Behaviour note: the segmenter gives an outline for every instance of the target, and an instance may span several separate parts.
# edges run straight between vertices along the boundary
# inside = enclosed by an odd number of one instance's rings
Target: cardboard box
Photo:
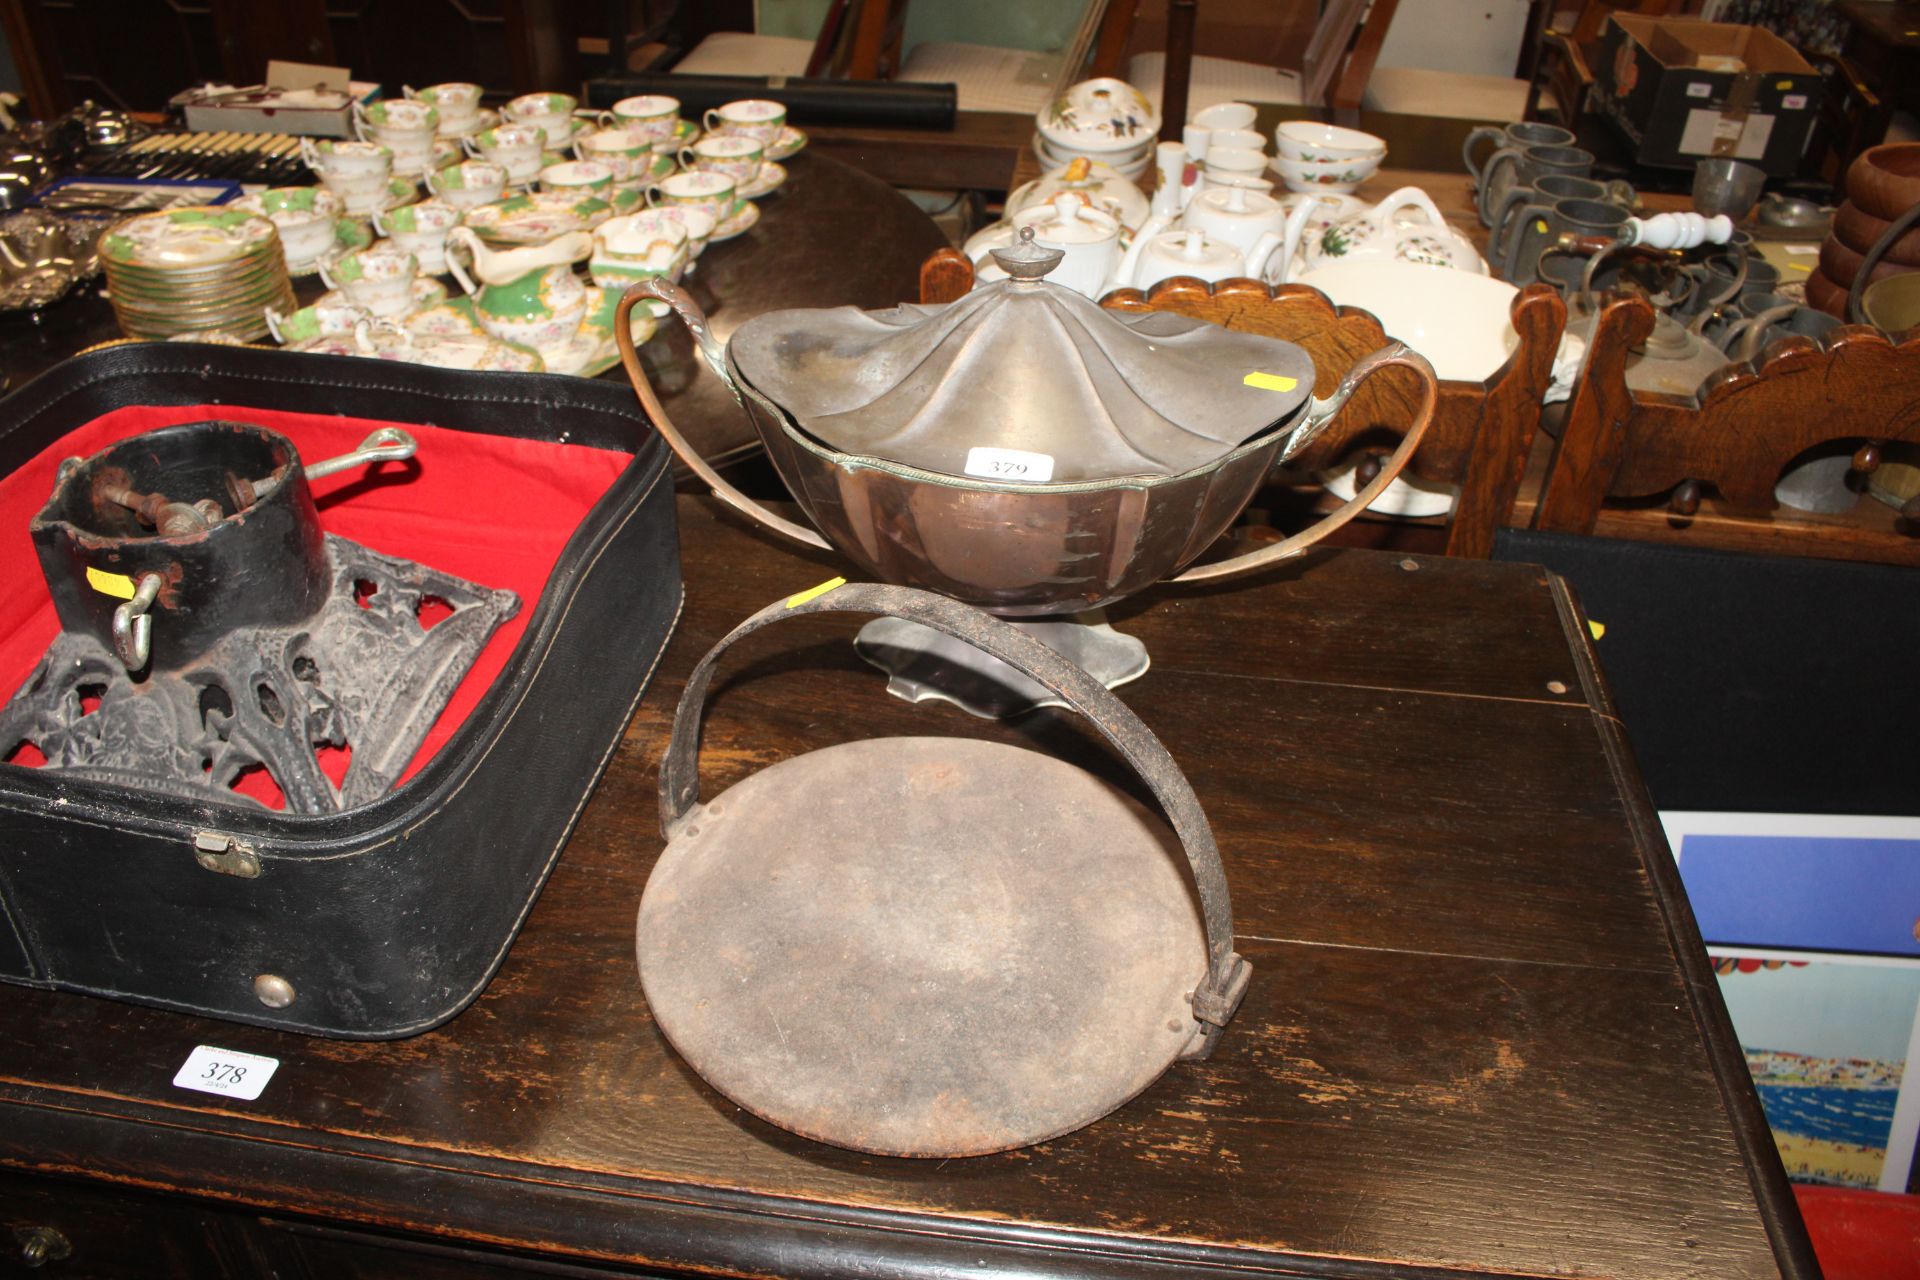
[[[1749,161],[1776,178],[1796,172],[1818,112],[1824,81],[1787,42],[1758,27],[1614,14],[1604,32],[1594,67],[1597,109],[1615,124],[1635,149],[1638,163],[1659,167],[1690,167],[1702,157],[1723,156]]]
[[[378,83],[351,81],[346,69],[270,61],[265,85],[241,90],[193,89],[175,97],[172,104],[182,108],[187,128],[196,132],[272,133],[344,138],[355,137],[351,117],[352,102],[368,103],[381,95]]]

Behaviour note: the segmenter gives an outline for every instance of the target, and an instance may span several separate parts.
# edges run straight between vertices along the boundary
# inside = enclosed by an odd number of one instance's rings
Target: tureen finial
[[[1008,248],[991,250],[991,256],[1010,278],[1016,280],[1038,280],[1057,266],[1065,256],[1063,250],[1042,245],[1036,241],[1033,227],[1029,225],[1020,227],[1017,245]]]

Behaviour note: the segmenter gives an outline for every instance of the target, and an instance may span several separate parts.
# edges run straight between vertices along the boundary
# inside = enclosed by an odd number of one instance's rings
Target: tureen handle
[[[1428,359],[1398,341],[1357,360],[1331,396],[1311,403],[1306,418],[1296,427],[1279,456],[1282,463],[1322,431],[1366,378],[1382,369],[1397,365],[1412,368],[1421,378],[1421,401],[1411,427],[1374,479],[1341,506],[1318,523],[1275,544],[1225,560],[1190,568],[1171,580],[1175,582],[1195,582],[1240,575],[1296,555],[1350,521],[1379,497],[1409,462],[1428,429],[1437,403],[1437,378]]]
[[[684,290],[660,276],[636,284],[623,295],[616,311],[614,333],[624,369],[652,423],[677,456],[709,487],[716,498],[770,529],[808,545],[830,550],[830,544],[815,531],[780,517],[741,493],[704,460],[672,423],[641,366],[630,328],[630,313],[636,304],[651,297],[667,302],[693,335],[704,361],[720,377],[745,412],[745,400],[727,370],[724,350],[709,332],[703,311]]]

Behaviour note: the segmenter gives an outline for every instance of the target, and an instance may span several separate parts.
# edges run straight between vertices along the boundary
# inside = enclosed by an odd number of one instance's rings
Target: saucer
[[[809,140],[806,134],[791,127],[784,127],[776,141],[765,149],[764,156],[769,161],[785,161],[805,148]]]
[[[313,275],[323,264],[331,266],[347,254],[369,247],[375,238],[370,223],[344,216],[336,220],[333,243],[319,254],[303,261],[288,260],[287,268],[291,276]]]
[[[443,337],[458,337],[485,334],[484,330],[474,318],[470,298],[462,295],[410,312],[402,321],[408,331],[418,336]]]
[[[740,209],[717,225],[708,239],[709,244],[730,240],[743,234],[756,225],[760,217],[760,211],[757,205],[746,201]]]
[[[768,161],[763,161],[761,168],[753,181],[736,187],[736,196],[749,200],[757,199],[776,191],[787,179],[787,171],[782,165]]]
[[[614,215],[614,205],[598,198],[565,192],[535,192],[516,196],[468,210],[461,221],[487,241],[513,245],[543,244],[572,231],[593,229]]]
[[[401,316],[388,318],[403,320],[422,309],[437,307],[448,300],[448,288],[431,278],[416,276],[412,282],[413,307]],[[313,306],[355,305],[342,290],[330,290],[314,301]]]

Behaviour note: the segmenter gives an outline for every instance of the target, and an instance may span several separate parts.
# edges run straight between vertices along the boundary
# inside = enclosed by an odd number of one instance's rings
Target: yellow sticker
[[[1776,83],[1775,88],[1779,91],[1786,91],[1792,89],[1794,84],[1793,80],[1783,80]]]
[[[1597,621],[1589,620],[1588,625],[1592,638],[1597,641],[1605,635],[1607,629],[1605,625]]]
[[[791,609],[807,603],[828,593],[845,584],[847,580],[843,577],[835,577],[814,587],[790,596],[786,602],[786,608]]]
[[[1542,234],[1547,233],[1550,229],[1549,224],[1544,220],[1537,219],[1534,228],[1536,232]]]
[[[89,585],[98,592],[121,599],[132,599],[136,593],[135,585],[131,577],[124,574],[108,572],[89,566],[86,570],[86,575]]]
[[[1282,392],[1292,391],[1298,386],[1296,378],[1260,372],[1254,372],[1246,375],[1243,380],[1244,385],[1260,389]]]

